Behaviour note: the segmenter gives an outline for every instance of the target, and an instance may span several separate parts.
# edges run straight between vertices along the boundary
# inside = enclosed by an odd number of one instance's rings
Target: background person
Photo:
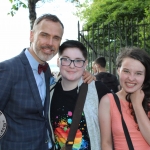
[[[102,82],[111,90],[116,93],[117,91],[118,93],[119,84],[118,80],[116,76],[112,74],[107,72],[106,69],[106,61],[105,57],[98,57],[95,61],[95,67],[97,74],[95,75],[96,79],[96,80],[100,80]]]
[[[92,71],[95,76],[97,73],[95,62],[93,60],[92,65]]]
[[[150,90],[150,58],[148,54],[144,51],[138,48],[124,48],[117,58],[117,66],[118,70],[117,70],[122,88],[119,92],[116,93],[119,98],[123,116],[129,132],[133,145],[135,150],[150,150],[150,121],[148,115],[149,108]],[[124,133],[121,121],[121,116],[114,99],[112,94],[106,94],[101,100],[99,110],[99,119],[101,134],[101,145],[103,150],[113,150],[112,143],[112,139],[111,132],[113,136],[114,146],[115,150],[125,150],[129,149],[127,145],[126,139]]]
[[[57,83],[53,86],[51,86],[51,91],[50,114],[50,124],[52,125],[55,142],[55,149],[60,150],[64,146],[68,136],[68,132],[70,128],[72,122],[72,118],[76,102],[78,95],[79,87],[82,83],[82,75],[87,65],[87,50],[83,44],[77,41],[72,40],[68,40],[61,45],[59,49],[59,56],[57,64],[60,69],[60,78]],[[98,111],[99,101],[104,94],[110,92],[104,84],[99,81],[92,81],[88,86],[88,90],[84,106],[83,113],[75,139],[75,142],[72,149],[85,150],[100,150],[100,135],[98,119]]]

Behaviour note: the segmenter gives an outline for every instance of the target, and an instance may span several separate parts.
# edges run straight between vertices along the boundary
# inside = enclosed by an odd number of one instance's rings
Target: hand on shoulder
[[[94,75],[87,71],[84,71],[83,76],[82,75],[84,82],[84,83],[88,83],[88,84],[92,82],[94,80],[95,82],[96,78]]]

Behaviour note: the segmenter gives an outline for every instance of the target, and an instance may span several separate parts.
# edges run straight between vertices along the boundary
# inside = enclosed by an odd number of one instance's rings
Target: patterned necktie
[[[48,65],[46,62],[44,65],[40,64],[38,66],[38,73],[41,74],[42,70],[44,73],[47,69]]]

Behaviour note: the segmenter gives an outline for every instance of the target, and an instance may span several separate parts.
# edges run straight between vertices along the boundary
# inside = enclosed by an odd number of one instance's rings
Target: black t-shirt
[[[60,150],[62,146],[63,146],[67,139],[69,130],[70,130],[70,126],[72,122],[72,118],[78,94],[77,91],[78,87],[70,91],[65,91],[62,89],[61,82],[58,82],[55,87],[51,103],[51,122],[53,129],[55,137],[55,146],[56,150]],[[78,130],[75,138],[75,142],[72,149],[75,150],[90,150],[90,140],[87,129],[85,116],[83,111],[82,115]],[[102,96],[109,92],[109,91],[104,84],[99,81],[97,81],[95,82],[98,93],[98,96],[100,100]]]
[[[111,90],[115,93],[118,92],[118,88],[119,84],[118,80],[116,76],[110,73],[106,72],[101,72],[95,75],[95,76],[97,80],[102,82]]]

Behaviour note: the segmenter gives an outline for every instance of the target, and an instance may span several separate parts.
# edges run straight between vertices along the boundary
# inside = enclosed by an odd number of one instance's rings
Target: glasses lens
[[[59,59],[61,60],[61,65],[65,66],[69,66],[71,62],[71,60],[67,58],[63,58]]]
[[[83,67],[85,61],[81,60],[74,60],[74,62],[75,66],[81,68],[79,67]]]

